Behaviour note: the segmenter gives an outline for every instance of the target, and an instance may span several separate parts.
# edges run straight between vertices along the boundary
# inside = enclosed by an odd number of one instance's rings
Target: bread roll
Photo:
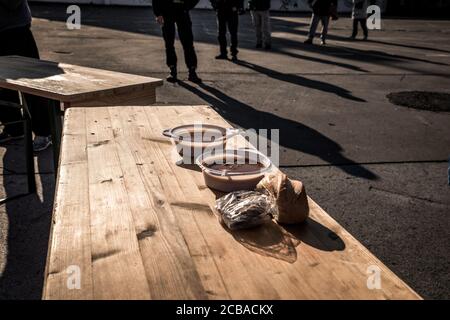
[[[260,182],[257,186],[257,191],[259,191],[271,195],[275,200],[277,209],[274,217],[277,222],[284,224],[295,224],[303,222],[309,216],[309,209],[306,191],[301,181],[293,180],[288,179],[286,175],[282,173],[268,174]]]

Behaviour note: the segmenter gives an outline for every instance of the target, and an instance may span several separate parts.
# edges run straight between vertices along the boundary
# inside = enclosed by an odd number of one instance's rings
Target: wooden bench
[[[212,210],[217,196],[204,185],[201,173],[194,169],[178,166],[173,159],[173,145],[160,134],[164,129],[197,121],[229,126],[212,108],[204,106],[153,107],[126,107],[72,108],[66,111],[61,157],[43,294],[43,299],[421,299],[418,295],[354,238],[310,198],[311,216],[307,222],[298,226],[285,227],[270,223],[261,228],[231,233],[221,226]],[[380,269],[381,289],[369,289],[367,284],[370,270]],[[73,287],[74,276],[79,276],[79,289]]]
[[[52,103],[50,118],[54,156],[55,168],[57,167],[60,148],[60,140],[62,127],[61,118],[61,110],[76,106],[107,106],[116,105],[148,105],[156,102],[156,88],[162,85],[162,80],[158,79],[86,67],[16,56],[2,56],[0,60],[0,88],[10,89],[23,93],[31,94],[49,99]]]

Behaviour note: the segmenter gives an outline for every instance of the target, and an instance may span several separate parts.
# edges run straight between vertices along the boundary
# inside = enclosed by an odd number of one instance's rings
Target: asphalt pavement
[[[217,61],[213,58],[218,52],[215,16],[212,11],[196,10],[191,13],[199,61],[199,74],[205,82],[201,86],[186,82],[176,85],[166,84],[157,91],[158,104],[208,104],[234,125],[243,128],[257,128],[280,129],[280,167],[287,174],[304,182],[310,196],[362,243],[423,297],[429,299],[450,298],[450,187],[447,182],[450,152],[450,113],[415,110],[394,105],[386,98],[389,93],[404,91],[427,91],[450,93],[450,21],[399,19],[382,19],[382,30],[370,32],[370,41],[349,41],[351,19],[344,17],[332,23],[327,47],[303,45],[308,28],[309,16],[298,14],[272,13],[273,51],[254,49],[254,35],[249,14],[241,17],[239,34],[240,44],[239,62]],[[65,5],[33,4],[33,30],[43,59],[157,77],[167,76],[160,28],[155,22],[150,8],[82,6],[81,30],[66,29],[67,14]],[[39,169],[39,195],[13,201],[0,207],[0,298],[40,298],[50,224],[54,184],[51,152],[47,151],[35,158]],[[3,158],[3,187],[0,193],[11,195],[25,187],[20,144],[0,148]],[[187,78],[181,46],[177,43],[181,79]]]

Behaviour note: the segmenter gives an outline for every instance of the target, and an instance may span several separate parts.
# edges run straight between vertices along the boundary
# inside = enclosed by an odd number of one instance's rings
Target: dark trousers
[[[364,34],[364,37],[367,38],[368,36],[367,19],[353,19],[353,30],[352,37],[356,37],[358,33],[358,23],[360,24]]]
[[[29,26],[12,29],[0,32],[0,56],[12,55],[16,55],[39,59],[39,54],[35,40]],[[26,94],[25,97],[32,119],[33,130],[36,136],[50,136],[50,119],[49,115],[50,101],[44,98]],[[0,106],[0,122],[4,123],[17,121],[21,120],[21,115],[20,110],[8,107]],[[17,92],[12,90],[0,89],[0,100],[19,103],[19,96]],[[11,135],[15,136],[23,134],[23,125],[19,123],[5,126],[3,131]]]
[[[177,58],[174,44],[175,42],[176,28],[178,31],[178,35],[184,51],[185,62],[188,69],[197,69],[197,58],[193,42],[194,41],[192,29],[192,24],[189,13],[188,11],[179,10],[169,15],[164,16],[164,23],[162,27],[163,37],[165,42],[166,54],[166,60],[167,66],[172,67],[177,66]]]
[[[232,55],[237,55],[238,51],[238,24],[239,18],[237,10],[235,11],[231,8],[226,8],[224,9],[218,9],[217,12],[218,36],[218,41],[220,46],[220,50],[221,54],[227,54],[227,28],[230,34],[231,42],[230,50]]]

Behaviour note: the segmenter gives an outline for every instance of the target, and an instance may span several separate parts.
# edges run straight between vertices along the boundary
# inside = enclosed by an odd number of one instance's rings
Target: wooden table
[[[229,233],[221,226],[212,210],[217,195],[204,185],[202,175],[192,167],[179,167],[173,154],[173,146],[161,133],[163,129],[196,121],[229,126],[215,111],[206,106],[102,108],[71,108],[66,112],[61,160],[43,295],[43,299],[421,299],[418,295],[309,198],[312,217],[305,223],[297,226],[283,227],[273,223],[251,230]],[[381,289],[367,289],[368,268],[380,268]],[[68,289],[67,282],[72,283],[75,275],[80,275],[80,289]],[[239,145],[240,140],[229,142]]]
[[[55,163],[58,162],[61,128],[60,105],[64,108],[80,106],[130,105],[148,105],[156,102],[156,87],[162,85],[162,80],[158,79],[122,73],[41,60],[16,56],[0,57],[0,87],[47,98],[53,101],[52,116],[52,130],[55,159]]]

